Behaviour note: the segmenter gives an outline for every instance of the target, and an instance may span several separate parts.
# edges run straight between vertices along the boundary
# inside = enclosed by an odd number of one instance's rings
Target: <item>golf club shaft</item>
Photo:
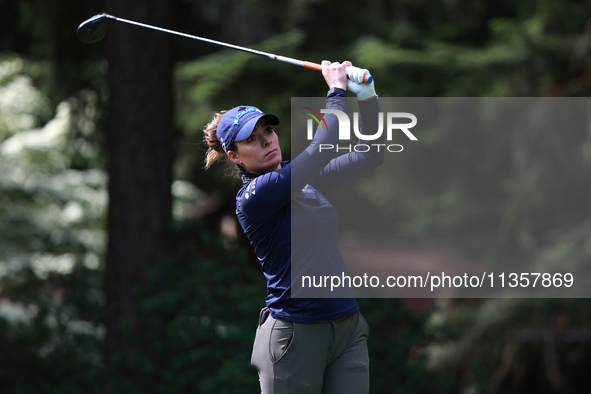
[[[318,71],[322,71],[322,67],[320,64],[291,58],[252,49],[219,41],[167,29],[117,17],[107,14],[101,14],[102,17],[120,22],[126,23],[137,26],[155,30],[205,42],[258,55],[267,57],[268,58]],[[364,75],[364,83],[371,83],[372,79],[371,75]]]

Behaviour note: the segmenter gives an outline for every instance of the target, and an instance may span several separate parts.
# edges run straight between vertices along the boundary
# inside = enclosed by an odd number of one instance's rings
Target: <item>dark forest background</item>
[[[279,1],[107,0],[98,2],[19,0],[0,0],[0,391],[8,393],[257,393],[259,380],[248,362],[258,315],[264,301],[265,283],[251,248],[236,227],[233,199],[239,183],[223,165],[204,172],[201,130],[215,112],[248,102],[289,120],[291,97],[323,96],[327,90],[321,74],[268,59],[114,22],[101,43],[84,45],[74,35],[78,24],[101,11],[129,19],[314,62],[348,60],[373,72],[378,94],[384,97],[587,97],[591,92],[591,3],[577,0],[465,0]],[[460,254],[495,249],[486,259],[507,258],[541,267],[583,267],[591,262],[591,126],[583,136],[525,130],[512,135],[474,134],[457,139],[422,135],[421,148],[400,156],[396,182],[397,231],[415,244],[442,242]],[[591,367],[591,303],[586,299],[360,299],[362,310],[370,325],[371,393],[588,393],[588,372]],[[441,172],[431,164],[449,161],[455,171]],[[467,231],[482,236],[453,242]],[[289,138],[281,139],[287,153]]]

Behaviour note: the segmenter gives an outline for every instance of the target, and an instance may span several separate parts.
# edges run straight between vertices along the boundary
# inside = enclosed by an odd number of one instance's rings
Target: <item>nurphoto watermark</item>
[[[318,151],[334,150],[336,152],[367,152],[371,149],[382,150],[389,152],[395,153],[404,151],[403,145],[391,143],[398,132],[402,132],[410,141],[418,141],[418,138],[409,130],[417,125],[417,118],[414,114],[406,112],[378,112],[378,125],[377,130],[365,135],[360,129],[360,119],[359,112],[353,112],[353,119],[352,126],[349,116],[345,112],[335,109],[321,109],[319,112],[308,107],[304,107],[311,118],[307,120],[307,140],[312,142],[316,127],[323,132],[329,132],[327,123],[322,114],[334,114],[338,120],[338,124],[339,144],[319,144]],[[384,132],[386,133],[386,143],[373,143],[382,137]],[[408,121],[404,123],[398,123],[404,119]],[[357,143],[352,143],[352,138],[356,139]]]
[[[588,228],[591,206],[581,195],[590,166],[591,98],[479,98],[453,97],[431,98],[378,98],[379,107],[368,121],[366,106],[354,97],[327,109],[326,98],[291,98],[291,159],[301,159],[298,166],[292,163],[291,231],[292,297],[335,298],[345,297],[412,298],[591,298],[591,268],[585,262],[583,230]],[[321,155],[325,161],[319,164],[313,162]]]

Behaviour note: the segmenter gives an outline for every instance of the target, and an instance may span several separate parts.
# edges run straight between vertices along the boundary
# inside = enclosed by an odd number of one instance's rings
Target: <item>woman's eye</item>
[[[274,132],[274,129],[270,127],[266,129],[266,133],[270,133]]]
[[[255,137],[251,135],[248,139],[247,137],[247,142],[253,142],[255,139]]]

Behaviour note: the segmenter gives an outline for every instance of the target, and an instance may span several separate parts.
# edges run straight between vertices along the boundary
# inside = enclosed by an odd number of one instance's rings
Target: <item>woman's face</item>
[[[255,173],[264,173],[279,170],[282,157],[277,135],[267,120],[262,117],[257,123],[252,134],[248,139],[236,142],[236,151],[228,151],[228,156],[233,162],[242,166],[246,172]]]

